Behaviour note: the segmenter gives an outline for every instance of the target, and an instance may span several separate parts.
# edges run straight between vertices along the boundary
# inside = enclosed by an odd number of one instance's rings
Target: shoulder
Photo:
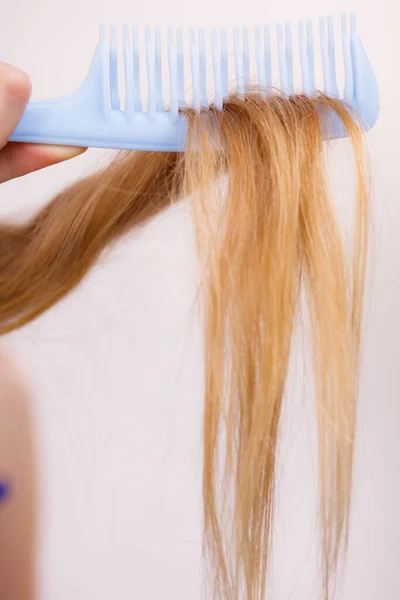
[[[0,348],[0,484],[9,487],[9,492],[0,504],[0,600],[14,598],[25,600],[33,600],[35,584],[36,491],[36,469],[35,446],[31,396],[27,382],[14,360]]]
[[[29,440],[32,427],[32,414],[31,397],[28,384],[16,362],[10,355],[0,348],[0,469],[9,455],[10,448],[9,445],[26,444]]]
[[[5,406],[8,404],[6,392],[13,394],[17,396],[22,396],[26,397],[28,393],[28,385],[21,371],[18,367],[16,360],[4,348],[0,346],[0,406]]]
[[[19,478],[21,469],[26,470],[29,463],[33,462],[34,446],[33,440],[34,436],[33,426],[32,399],[28,383],[14,359],[0,347],[0,478],[8,474]]]

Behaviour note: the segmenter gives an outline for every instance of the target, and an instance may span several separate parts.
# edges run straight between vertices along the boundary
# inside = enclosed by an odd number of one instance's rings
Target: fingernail
[[[87,148],[81,147],[70,146],[52,145],[46,145],[46,152],[48,152],[59,161],[67,160],[75,157],[85,152]]]

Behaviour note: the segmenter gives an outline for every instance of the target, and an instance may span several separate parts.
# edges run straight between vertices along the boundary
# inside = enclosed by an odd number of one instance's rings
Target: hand
[[[71,158],[83,152],[83,148],[7,142],[9,137],[17,125],[23,113],[31,95],[31,84],[28,76],[20,70],[0,61],[0,183],[8,180]]]

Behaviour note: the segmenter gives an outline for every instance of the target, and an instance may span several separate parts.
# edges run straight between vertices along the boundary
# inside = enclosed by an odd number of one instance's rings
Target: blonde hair
[[[320,484],[320,512],[322,535],[324,595],[327,599],[341,548],[346,546],[350,500],[362,313],[368,240],[368,201],[362,128],[344,104],[320,94],[318,98],[299,96],[286,98],[255,89],[242,98],[230,96],[221,112],[212,107],[199,113],[186,110],[189,132],[186,153],[122,153],[112,164],[61,193],[25,226],[0,226],[0,330],[3,334],[32,320],[72,290],[79,283],[105,247],[182,197],[190,195],[197,238],[205,332],[204,495],[204,554],[214,600],[264,599],[272,528],[276,457],[281,413],[294,331],[303,288],[306,292],[312,336],[319,443]],[[343,237],[328,189],[322,147],[334,113],[341,119],[353,144],[357,173],[356,212],[351,265],[347,259]]]

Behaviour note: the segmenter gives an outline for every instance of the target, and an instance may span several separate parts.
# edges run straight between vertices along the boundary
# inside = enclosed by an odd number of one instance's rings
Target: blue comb
[[[118,75],[118,46],[116,25],[111,26],[108,41],[105,26],[100,25],[100,38],[87,78],[78,90],[63,98],[30,102],[19,124],[10,139],[14,141],[121,149],[160,151],[182,151],[186,145],[187,125],[185,117],[179,113],[179,108],[189,106],[198,111],[211,103],[218,109],[222,109],[224,100],[233,91],[244,97],[251,82],[272,93],[276,89],[288,96],[298,93],[316,95],[316,66],[321,65],[323,83],[319,89],[329,96],[341,99],[356,111],[367,130],[374,125],[379,115],[379,94],[375,75],[362,43],[356,31],[355,15],[343,15],[341,19],[341,51],[337,52],[335,44],[335,26],[333,17],[319,19],[319,57],[316,53],[315,33],[312,20],[297,22],[298,57],[293,54],[294,25],[287,23],[278,25],[276,30],[269,26],[258,27],[250,34],[248,27],[236,28],[229,35],[225,28],[213,28],[210,33],[202,28],[196,30],[168,29],[166,43],[162,44],[160,29],[147,26],[144,33],[144,59],[138,28],[123,27],[122,38],[124,63],[125,91],[124,109],[121,106]],[[333,118],[329,137],[342,137],[347,134],[338,119]],[[165,101],[162,78],[164,61],[168,64],[169,83],[168,102]],[[337,54],[341,55],[344,77],[343,92],[339,92],[337,72]],[[141,71],[146,68],[147,105],[144,111],[141,89]],[[185,79],[184,39],[189,50],[190,76]],[[273,82],[273,56],[277,56],[279,84]],[[299,86],[295,88],[294,73],[297,63],[301,80]],[[186,96],[186,85],[192,89],[190,102]],[[207,64],[207,46],[211,49],[211,62]],[[211,82],[213,87],[212,99],[208,91]],[[229,85],[230,76],[234,85]],[[254,77],[250,75],[254,66]]]

